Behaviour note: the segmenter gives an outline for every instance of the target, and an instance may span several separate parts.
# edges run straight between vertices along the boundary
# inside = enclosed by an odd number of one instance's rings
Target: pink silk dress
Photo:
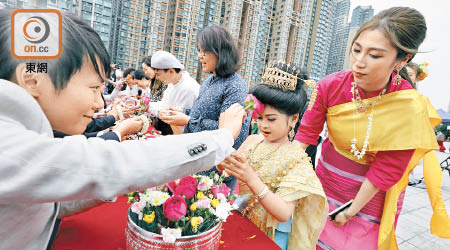
[[[361,164],[345,157],[336,151],[333,145],[327,137],[322,146],[322,152],[316,168],[316,173],[322,184],[329,204],[330,212],[355,197],[365,179],[369,179],[380,190],[354,218],[341,227],[336,227],[328,220],[317,244],[317,249],[355,250],[363,249],[368,250],[377,248],[378,232],[381,219],[386,191],[400,180],[415,150],[378,151],[373,162],[369,165]],[[294,140],[310,144],[317,144],[318,137],[326,120],[327,109],[334,106],[352,101],[351,84],[353,80],[352,71],[346,70],[325,77],[318,84],[318,90],[314,105],[311,110],[306,111]],[[407,81],[403,81],[398,85],[390,84],[386,93],[412,88]],[[366,96],[362,90],[357,88],[362,99],[378,96],[379,92]],[[404,192],[399,199],[397,217],[401,210]],[[365,133],[365,131],[358,131],[358,133]]]

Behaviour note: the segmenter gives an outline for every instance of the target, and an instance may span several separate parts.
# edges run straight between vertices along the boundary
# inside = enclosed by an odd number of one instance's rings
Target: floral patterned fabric
[[[162,100],[163,94],[166,89],[167,89],[168,85],[160,83],[159,87],[154,91],[152,91],[151,89],[149,99],[150,97],[151,102],[157,102]]]

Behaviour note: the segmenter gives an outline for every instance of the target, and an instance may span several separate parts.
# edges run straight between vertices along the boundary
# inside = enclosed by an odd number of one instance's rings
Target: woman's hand
[[[345,216],[344,212],[347,210],[345,210],[336,215],[335,220],[332,221],[332,223],[336,226],[343,226],[350,220]]]
[[[239,153],[234,152],[218,165],[218,170],[225,170],[227,174],[234,176],[239,180],[245,183],[250,186],[254,181],[259,180],[257,173],[253,169],[248,163],[243,155]]]
[[[160,114],[159,119],[170,125],[177,126],[185,126],[188,124],[190,117],[182,112],[182,111],[178,109],[170,108],[169,110],[163,111]]]

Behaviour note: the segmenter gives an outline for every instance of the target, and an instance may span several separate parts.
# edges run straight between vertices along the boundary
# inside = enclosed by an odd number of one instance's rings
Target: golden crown
[[[274,67],[277,63],[277,62],[272,62],[274,63],[269,64],[265,71],[261,84],[265,84],[266,85],[271,86],[282,89],[283,90],[289,90],[293,91],[296,89],[298,76],[295,76],[301,72],[301,71],[298,67],[298,70],[294,65],[293,70],[293,71],[296,75],[289,73],[278,68]],[[278,62],[278,63],[282,64],[284,62]],[[290,65],[288,65],[288,68],[290,68]]]

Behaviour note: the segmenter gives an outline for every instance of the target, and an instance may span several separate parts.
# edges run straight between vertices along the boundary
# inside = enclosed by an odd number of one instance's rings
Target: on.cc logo
[[[44,42],[49,36],[50,32],[50,27],[48,23],[44,18],[36,16],[35,16],[28,18],[24,25],[23,30],[24,35],[26,40],[30,42],[35,44]]]

